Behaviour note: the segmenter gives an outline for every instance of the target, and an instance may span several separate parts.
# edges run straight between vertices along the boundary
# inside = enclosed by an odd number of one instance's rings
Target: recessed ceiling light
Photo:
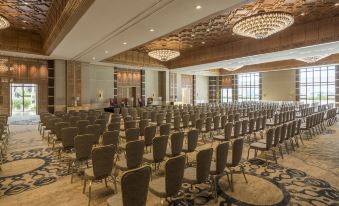
[[[26,29],[26,27],[21,27],[22,29]]]
[[[26,2],[22,2],[27,5],[30,3]]]
[[[124,45],[127,45],[127,42],[123,42]]]
[[[335,6],[339,6],[339,3],[336,3]]]
[[[203,7],[201,5],[197,5],[196,8],[198,10],[199,10]]]
[[[106,49],[105,53],[108,54],[108,51]]]
[[[196,35],[192,34],[190,35],[193,37]]]
[[[206,31],[209,32],[210,30],[208,27]]]
[[[299,15],[304,16],[305,16],[305,13],[303,12]]]
[[[152,28],[148,31],[152,32],[156,31]]]
[[[191,47],[193,47],[193,45],[188,45]]]
[[[203,41],[200,43],[205,44],[205,42]]]
[[[21,21],[24,23],[27,23],[27,21],[25,20]]]
[[[97,58],[93,57],[91,58],[94,60]]]

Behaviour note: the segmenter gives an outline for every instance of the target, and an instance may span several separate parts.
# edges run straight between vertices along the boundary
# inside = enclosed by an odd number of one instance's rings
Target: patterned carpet
[[[16,170],[15,173],[10,176],[5,176],[0,172],[0,197],[7,195],[13,195],[21,193],[27,190],[29,190],[49,184],[55,182],[59,177],[67,175],[67,163],[63,163],[59,161],[57,157],[57,153],[48,148],[41,148],[25,151],[15,152],[8,154],[3,166],[2,167],[3,171],[9,170],[15,168],[21,168],[22,172],[20,170]],[[44,164],[40,164],[28,171],[23,167],[16,165],[16,161],[19,164],[25,164],[24,160],[27,161],[26,166],[30,166],[29,164],[34,160],[38,160]]]
[[[186,192],[185,196],[188,201],[189,205],[193,205],[193,197],[198,196],[195,200],[196,205],[218,205],[222,206],[229,205],[329,205],[339,205],[338,176],[339,160],[338,156],[339,144],[338,126],[336,125],[324,135],[318,136],[308,141],[304,141],[305,145],[301,146],[297,151],[285,156],[283,160],[279,158],[277,165],[271,162],[267,168],[262,159],[253,159],[244,162],[248,183],[244,179],[241,173],[234,174],[234,193],[230,190],[226,176],[218,177],[217,187],[219,196],[218,203],[213,199],[212,193],[206,185],[200,185],[193,192],[188,184],[183,184],[182,190]],[[82,205],[87,202],[87,195],[81,194],[82,180],[77,176],[74,184],[70,184],[69,176],[66,177],[67,167],[65,160],[60,161],[57,157],[57,153],[48,148],[37,131],[37,125],[12,125],[9,150],[0,175],[0,205],[45,205],[51,203],[49,199],[58,191],[58,202],[50,205],[68,205],[69,200],[74,202],[70,205]],[[106,199],[112,195],[111,191],[107,192],[101,184],[96,184],[93,188],[99,188],[93,199],[92,205],[106,205]],[[149,193],[148,205],[158,205],[160,199]],[[31,194],[33,190],[41,192],[46,199],[34,194],[29,202],[26,202],[27,194]],[[179,198],[169,205],[183,205],[183,200]],[[199,144],[199,149],[211,146]],[[243,152],[247,157],[247,144]]]

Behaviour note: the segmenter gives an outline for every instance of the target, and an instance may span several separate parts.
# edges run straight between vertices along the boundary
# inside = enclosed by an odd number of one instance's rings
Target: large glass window
[[[300,69],[300,84],[299,82],[300,88],[300,101],[304,103],[317,103],[322,104],[335,103],[335,66],[325,66],[321,67],[308,68]]]
[[[222,103],[231,102],[232,102],[232,88],[222,88]]]
[[[239,74],[238,77],[238,101],[258,101],[260,97],[259,73],[257,72],[253,73],[249,73]]]

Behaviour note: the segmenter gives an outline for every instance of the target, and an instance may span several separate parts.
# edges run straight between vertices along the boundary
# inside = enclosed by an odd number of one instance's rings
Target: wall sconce
[[[103,98],[103,92],[104,91],[100,90],[98,92],[98,100],[102,100]]]

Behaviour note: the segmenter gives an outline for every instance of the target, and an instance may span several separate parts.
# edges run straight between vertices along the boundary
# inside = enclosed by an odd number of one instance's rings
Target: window
[[[249,73],[239,74],[238,77],[238,101],[258,101],[260,98],[260,88],[259,77],[260,73],[256,72],[257,73]]]
[[[311,104],[314,103],[324,104],[335,103],[335,66],[322,66],[324,67],[305,68],[299,70],[300,78],[299,88],[300,90],[300,102]]]
[[[231,102],[232,102],[232,88],[222,88],[222,103]]]

